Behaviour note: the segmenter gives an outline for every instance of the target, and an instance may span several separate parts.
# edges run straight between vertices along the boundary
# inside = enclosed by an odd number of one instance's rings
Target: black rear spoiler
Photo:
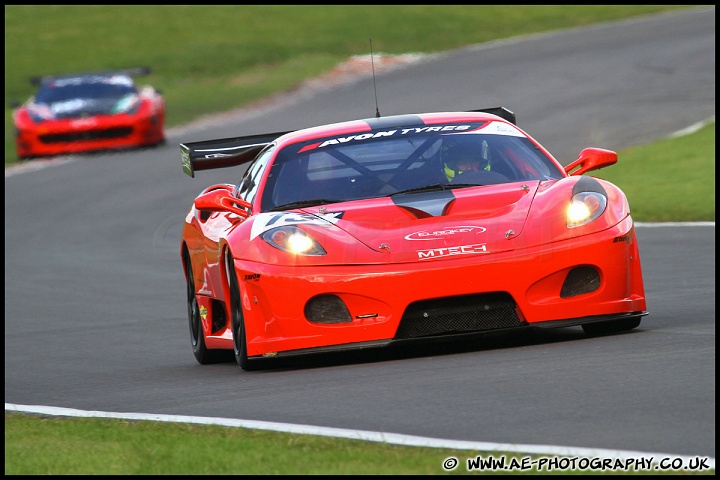
[[[182,157],[182,166],[185,173],[194,178],[194,172],[196,171],[235,166],[252,161],[265,147],[281,136],[290,131],[267,134],[255,135],[186,143],[180,145]]]
[[[137,68],[132,68],[116,70],[98,71],[78,73],[53,75],[35,76],[30,77],[30,83],[34,86],[39,86],[44,82],[54,79],[70,78],[90,75],[104,75],[123,74],[131,76],[148,76],[151,72],[151,67],[135,67]]]
[[[494,108],[489,108],[473,110],[469,110],[472,112],[480,112],[493,114],[502,118],[510,122],[514,125],[517,125],[516,121],[516,117],[514,113],[508,109],[504,107],[492,107]]]
[[[237,137],[180,144],[182,159],[182,166],[185,173],[194,178],[196,171],[236,166],[252,161],[268,145],[281,136],[292,131],[286,131],[276,133]],[[504,107],[495,107],[469,111],[474,112],[480,112],[494,114],[516,125],[516,118],[513,112]]]

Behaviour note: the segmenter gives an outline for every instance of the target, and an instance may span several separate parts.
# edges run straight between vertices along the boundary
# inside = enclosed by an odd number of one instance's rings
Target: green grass
[[[401,446],[383,443],[309,435],[292,434],[232,427],[104,419],[44,417],[5,412],[5,475],[191,475],[286,475],[299,474],[332,475],[373,474],[428,475],[449,473],[468,474],[467,460],[480,456],[510,462],[514,458],[518,465],[541,458],[535,455],[501,452],[484,452],[438,448]],[[638,473],[651,474],[653,470],[625,471],[538,470],[536,463],[534,468],[494,472],[502,474]],[[443,468],[443,461],[451,456],[457,458],[460,464],[448,473]],[[714,474],[714,469],[703,472],[681,472],[661,471],[656,473],[695,473]],[[470,473],[486,474],[491,472],[476,470]]]
[[[651,144],[620,151],[618,164],[589,174],[608,180],[617,185],[627,194],[633,220],[643,222],[693,221],[715,221],[715,121],[694,133],[676,138],[661,140]]]
[[[5,5],[5,100],[24,100],[34,92],[28,80],[32,75],[121,68],[149,65],[155,71],[146,81],[162,89],[166,97],[168,126],[181,125],[207,114],[237,108],[277,92],[289,90],[305,80],[326,71],[352,55],[368,55],[371,36],[375,53],[431,53],[502,38],[600,22],[685,7],[681,5],[511,6],[358,5],[350,6],[119,6]],[[5,413],[5,474],[442,474],[441,462],[451,454],[462,460],[484,453],[398,446],[368,442],[222,427],[96,419],[53,418]],[[696,133],[621,152],[618,165],[592,173],[619,185],[628,195],[636,221],[715,220],[715,123]],[[10,109],[6,105],[5,140],[5,167],[16,162]],[[466,473],[462,466],[452,473]]]

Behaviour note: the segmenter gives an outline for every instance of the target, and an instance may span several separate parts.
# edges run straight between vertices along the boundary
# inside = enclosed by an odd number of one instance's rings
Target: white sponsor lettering
[[[93,75],[89,76],[85,75],[85,76],[66,78],[61,78],[53,79],[53,85],[57,87],[61,87],[73,85],[79,85],[91,83],[112,84],[132,86],[133,82],[131,78],[125,75],[115,75],[110,77]]]
[[[318,149],[319,148],[329,145],[336,145],[340,143],[347,143],[351,141],[355,141],[364,140],[371,138],[376,138],[388,136],[391,136],[396,133],[397,130],[391,130],[389,131],[385,131],[373,133],[368,133],[353,135],[346,137],[340,137],[336,139],[326,141],[319,145]]]
[[[420,133],[433,131],[464,131],[472,127],[469,125],[448,125],[444,126],[422,127],[417,127],[402,129],[400,134],[404,135],[416,133]]]
[[[421,250],[417,251],[419,260],[424,260],[459,255],[467,255],[487,253],[486,244],[476,244],[474,245],[468,245],[451,247],[430,249],[431,250]]]
[[[431,126],[407,128],[399,131],[395,130],[380,131],[373,133],[366,133],[341,137],[325,141],[317,147],[320,148],[330,145],[335,145],[374,138],[389,137],[396,135],[402,135],[400,136],[430,132],[450,131],[461,132],[473,127],[470,125],[447,125],[443,126]]]
[[[395,132],[396,134],[396,130],[392,130],[390,131],[382,132],[378,132],[375,134],[375,138],[387,136],[392,136]]]

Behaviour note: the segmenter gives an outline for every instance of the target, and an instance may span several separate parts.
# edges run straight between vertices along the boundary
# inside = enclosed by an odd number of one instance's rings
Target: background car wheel
[[[625,319],[582,325],[584,332],[589,335],[601,335],[619,332],[634,329],[640,325],[641,319],[639,318],[631,318]]]
[[[230,290],[230,299],[229,303],[232,325],[234,352],[236,361],[243,370],[249,371],[257,369],[257,360],[250,361],[247,356],[247,345],[241,299],[239,286],[232,256],[228,251],[226,258],[226,268]]]
[[[201,364],[210,364],[226,362],[230,359],[227,350],[211,350],[206,347],[204,337],[197,299],[194,286],[192,268],[190,260],[186,256],[187,282],[187,304],[189,325],[191,345],[193,353],[197,361]]]

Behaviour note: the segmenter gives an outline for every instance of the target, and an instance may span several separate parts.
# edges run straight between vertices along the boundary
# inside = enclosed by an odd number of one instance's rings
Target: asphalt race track
[[[239,112],[170,131],[168,145],[152,150],[68,157],[5,170],[5,404],[42,405],[88,410],[219,417],[341,428],[470,441],[565,446],[715,457],[715,225],[641,225],[637,228],[650,313],[638,329],[624,334],[588,339],[579,327],[519,336],[495,336],[455,345],[435,345],[307,359],[266,371],[244,372],[232,363],[209,366],[197,365],[190,348],[179,245],[182,220],[195,195],[214,182],[236,183],[242,173],[233,169],[199,172],[193,180],[182,172],[178,143],[293,129],[319,123],[374,116],[376,107],[371,75],[324,90],[302,90],[256,110]],[[660,138],[715,116],[715,6],[478,46],[426,59],[376,76],[380,114],[506,106],[517,114],[518,123],[567,165],[586,145],[619,150]]]

